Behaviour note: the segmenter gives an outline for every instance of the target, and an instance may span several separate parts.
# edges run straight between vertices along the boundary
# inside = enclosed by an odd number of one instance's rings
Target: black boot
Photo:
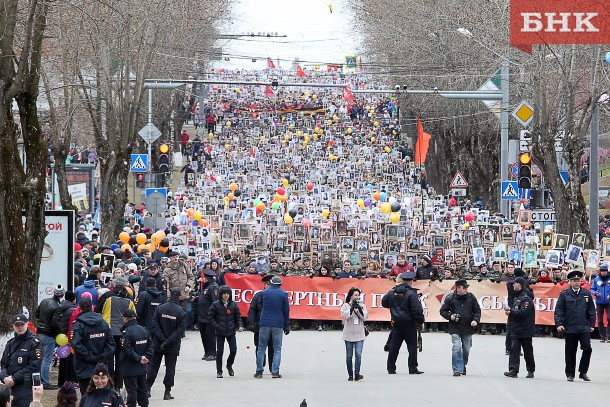
[[[171,395],[171,394],[170,390],[166,390],[164,394],[164,395],[163,399],[166,400],[171,400],[175,398]]]

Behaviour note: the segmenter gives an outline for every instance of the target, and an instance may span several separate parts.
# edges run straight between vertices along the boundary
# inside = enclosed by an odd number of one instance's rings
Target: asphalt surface
[[[389,331],[372,332],[365,341],[361,372],[365,379],[359,382],[348,382],[345,364],[345,350],[340,331],[294,331],[284,338],[281,368],[282,379],[272,379],[267,369],[262,379],[252,378],[255,371],[255,355],[252,332],[237,333],[238,352],[234,367],[235,376],[230,378],[225,370],[223,379],[216,378],[215,361],[201,361],[203,350],[198,332],[187,332],[177,366],[176,385],[172,392],[175,399],[167,402],[162,399],[164,366],[160,371],[152,392],[150,406],[203,406],[212,405],[297,407],[306,398],[308,406],[372,406],[378,403],[405,403],[430,406],[450,404],[454,406],[571,406],[603,399],[610,377],[607,362],[610,358],[610,345],[593,340],[593,353],[589,376],[593,382],[586,383],[578,379],[573,383],[567,383],[564,373],[563,340],[550,337],[533,339],[537,369],[534,379],[526,379],[523,359],[519,379],[504,378],[503,372],[507,370],[508,357],[504,353],[504,335],[478,335],[474,336],[467,376],[452,377],[450,335],[443,333],[423,333],[423,352],[419,354],[419,369],[425,371],[423,375],[408,375],[406,345],[403,345],[397,364],[397,375],[388,375],[386,369],[387,353],[382,350]],[[225,348],[225,360],[229,352]]]

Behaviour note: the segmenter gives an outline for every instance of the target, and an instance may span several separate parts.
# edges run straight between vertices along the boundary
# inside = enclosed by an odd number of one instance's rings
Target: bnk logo
[[[585,13],[577,12],[573,13],[569,12],[563,12],[557,13],[551,12],[547,13],[529,12],[522,12],[521,14],[523,21],[522,32],[599,32],[599,28],[595,26],[592,20],[597,17],[600,13],[589,12]]]

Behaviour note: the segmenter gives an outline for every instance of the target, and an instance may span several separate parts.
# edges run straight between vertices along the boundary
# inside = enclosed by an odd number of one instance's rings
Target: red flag
[[[350,102],[350,103],[354,101],[354,97],[350,89],[351,87],[351,85],[349,85],[343,88],[343,98],[346,102]]]
[[[267,68],[270,69],[275,69],[276,67],[273,62],[271,58],[267,58]]]
[[[255,158],[255,150],[253,146],[251,146],[250,153],[252,158]]]
[[[307,77],[307,75],[302,69],[298,64],[296,72],[297,76],[303,77]]]
[[[338,70],[338,65],[334,64],[328,64],[327,67],[327,72],[337,72]]]
[[[431,135],[423,131],[423,126],[419,118],[417,118],[418,128],[418,138],[416,143],[415,152],[415,164],[424,164],[426,160],[429,147],[430,139],[431,139]]]
[[[273,98],[275,95],[273,89],[268,85],[266,85],[265,91],[265,95],[271,98]]]

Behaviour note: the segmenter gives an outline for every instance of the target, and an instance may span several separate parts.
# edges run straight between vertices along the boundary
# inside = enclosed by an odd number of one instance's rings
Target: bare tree
[[[6,0],[0,3],[0,70],[0,236],[3,242],[0,248],[0,319],[3,332],[9,329],[5,322],[24,305],[32,309],[36,307],[40,264],[45,234],[45,174],[47,154],[47,147],[41,131],[37,113],[37,103],[43,39],[50,2],[43,0],[20,1],[16,0]],[[22,159],[19,149],[21,141],[26,164]],[[18,109],[18,114],[13,109],[14,103]],[[22,210],[25,215],[25,224],[22,219]]]

